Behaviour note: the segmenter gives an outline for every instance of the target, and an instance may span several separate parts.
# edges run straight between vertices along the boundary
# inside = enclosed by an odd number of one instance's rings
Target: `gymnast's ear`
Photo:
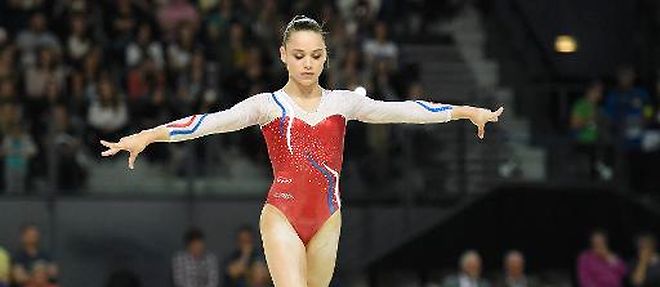
[[[284,46],[280,46],[279,50],[280,54],[280,59],[286,66],[286,51]]]

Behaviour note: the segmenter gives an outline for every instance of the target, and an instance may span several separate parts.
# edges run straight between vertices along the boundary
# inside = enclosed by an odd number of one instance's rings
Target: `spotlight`
[[[573,36],[567,35],[560,35],[556,37],[555,42],[555,51],[559,53],[573,53],[577,51],[578,45],[576,40]]]

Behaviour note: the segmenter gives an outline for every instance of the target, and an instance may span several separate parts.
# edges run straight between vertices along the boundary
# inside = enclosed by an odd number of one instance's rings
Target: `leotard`
[[[298,106],[293,99],[282,90],[271,93],[263,93],[252,96],[226,110],[213,113],[193,115],[164,125],[169,131],[169,142],[183,141],[210,134],[234,131],[253,125],[259,125],[265,139],[274,177],[266,201],[284,214],[302,241],[306,245],[332,214],[341,208],[339,184],[343,157],[344,138],[346,125],[349,120],[356,120],[368,123],[411,123],[418,124],[448,122],[451,118],[452,106],[418,100],[412,101],[379,101],[349,90],[323,90],[321,98],[316,110],[312,112],[307,111]]]

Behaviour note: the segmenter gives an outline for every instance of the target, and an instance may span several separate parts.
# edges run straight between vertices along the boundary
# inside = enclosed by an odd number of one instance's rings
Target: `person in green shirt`
[[[7,251],[1,247],[0,248],[0,287],[5,287],[9,286],[10,272],[10,257]]]
[[[602,98],[603,92],[603,84],[598,81],[594,81],[587,89],[585,95],[574,103],[571,110],[571,128],[575,136],[576,141],[581,144],[593,144],[598,140],[599,136],[598,122],[599,114],[599,104]]]
[[[612,171],[610,167],[604,163],[603,154],[604,143],[603,143],[601,106],[600,105],[604,92],[604,88],[603,83],[597,80],[590,83],[586,90],[585,94],[572,105],[571,114],[570,125],[573,137],[577,146],[577,150],[588,157],[589,165],[589,173],[592,179],[598,177],[606,180],[612,177]]]

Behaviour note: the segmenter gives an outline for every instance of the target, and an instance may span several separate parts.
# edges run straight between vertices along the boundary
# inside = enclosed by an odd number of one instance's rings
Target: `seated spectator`
[[[262,261],[264,257],[260,254],[257,247],[254,243],[254,232],[252,228],[248,226],[243,226],[237,231],[236,239],[237,247],[229,256],[226,260],[224,272],[224,282],[223,286],[228,287],[239,287],[248,286],[250,272],[250,268],[255,262]]]
[[[152,27],[147,23],[141,23],[138,28],[136,39],[127,46],[125,52],[126,67],[133,67],[143,62],[147,59],[151,59],[158,70],[162,70],[164,66],[164,57],[162,45],[158,41],[153,39]]]
[[[58,56],[54,50],[49,49],[40,49],[38,62],[36,66],[28,69],[25,74],[25,90],[28,102],[29,105],[35,106],[29,110],[35,113],[43,112],[43,110],[47,104],[45,97],[46,87],[49,82],[52,81],[56,83],[58,87],[62,87],[65,80],[65,74],[64,69],[58,62]]]
[[[12,276],[14,283],[20,286],[29,286],[31,277],[36,274],[39,282],[43,281],[43,276],[47,277],[49,282],[57,282],[58,270],[57,266],[48,253],[40,248],[39,237],[39,231],[36,225],[29,224],[21,227],[21,247],[19,251],[14,254],[13,259]]]
[[[443,282],[442,287],[487,287],[491,285],[485,280],[481,278],[481,257],[475,250],[468,250],[462,254],[459,263],[460,272],[456,275],[447,277]]]
[[[623,287],[623,279],[627,272],[625,264],[609,248],[607,240],[607,235],[602,231],[596,231],[591,234],[591,247],[579,256],[577,264],[577,271],[579,286],[584,287],[598,286],[607,287]]]
[[[57,287],[57,284],[50,281],[48,271],[48,265],[41,263],[37,263],[39,264],[35,264],[34,268],[30,275],[30,279],[28,281],[24,286],[27,287]]]
[[[524,257],[522,253],[514,250],[507,253],[504,259],[504,274],[503,278],[499,281],[498,287],[533,287],[540,286],[538,281],[536,279],[525,274],[525,261]]]
[[[41,12],[35,12],[30,19],[29,28],[18,33],[16,40],[16,43],[18,48],[22,54],[22,64],[28,66],[34,65],[36,62],[36,52],[38,48],[49,48],[58,51],[60,50],[60,44],[58,39],[53,32],[47,30],[48,26],[46,16]]]
[[[4,249],[0,246],[0,287],[9,287],[10,279],[10,257],[6,250]]]
[[[146,58],[129,71],[127,78],[127,94],[129,103],[131,106],[131,114],[141,114],[145,112],[143,107],[149,100],[155,91],[163,91],[165,88],[165,77],[162,71],[157,68],[155,62],[150,58]]]
[[[30,159],[36,155],[37,151],[37,147],[34,141],[28,132],[24,129],[23,124],[16,115],[6,128],[7,132],[0,147],[0,155],[4,160],[4,175],[6,186],[6,192],[10,194],[25,194],[27,189],[26,185],[27,181],[29,164]],[[10,113],[18,113],[13,111]]]
[[[187,0],[170,0],[158,10],[157,15],[158,20],[161,30],[165,35],[167,37],[172,37],[175,30],[179,25],[186,24],[192,25],[194,31],[199,25],[200,17],[195,7]]]
[[[112,5],[110,9],[106,9],[107,17],[105,30],[112,39],[107,47],[109,48],[108,53],[114,57],[119,59],[124,56],[124,50],[133,38],[133,32],[136,29],[138,21],[148,19],[148,12],[143,9],[136,1],[124,0],[119,0],[115,1],[111,1]],[[116,64],[123,64],[123,62],[119,62]]]
[[[4,78],[6,79],[0,79],[0,105],[7,103],[16,103],[18,100],[18,96],[16,90],[16,86],[15,84],[12,80]]]
[[[198,229],[193,228],[185,234],[184,239],[187,249],[176,254],[173,260],[174,284],[175,287],[215,287],[219,285],[218,262],[217,257],[213,254],[205,250],[204,236],[202,232]]]
[[[16,47],[14,45],[11,45],[0,48],[0,79],[6,79],[11,80],[15,82],[17,77],[16,73],[17,67],[16,63],[17,51]]]
[[[398,67],[398,48],[396,44],[388,38],[387,24],[384,22],[377,22],[374,28],[374,34],[373,38],[365,40],[363,49],[368,65],[373,66],[378,61],[386,61],[391,67]]]
[[[71,62],[76,66],[80,66],[85,55],[90,51],[94,44],[94,40],[90,37],[90,33],[88,30],[87,22],[83,14],[76,14],[71,17],[70,22],[70,31],[66,46],[66,55]]]
[[[86,171],[80,162],[81,146],[81,134],[72,127],[70,118],[67,107],[61,103],[53,107],[52,114],[53,129],[51,141],[55,151],[54,156],[56,159],[55,175],[57,187],[64,193],[74,192],[84,184],[86,177]]]
[[[250,268],[247,283],[247,287],[265,287],[272,286],[272,284],[269,272],[265,262],[260,260],[254,262]]]
[[[195,38],[195,30],[191,25],[185,24],[178,28],[176,41],[170,44],[167,49],[167,58],[170,70],[174,72],[181,72],[186,70],[190,66],[194,51],[197,45]]]
[[[91,127],[94,131],[94,137],[91,142],[92,146],[98,146],[100,151],[99,139],[116,139],[121,131],[128,123],[128,115],[127,106],[123,98],[116,89],[111,79],[105,78],[100,80],[97,89],[98,97],[90,104],[88,114],[88,121]]]
[[[637,241],[637,256],[633,261],[630,267],[631,273],[631,285],[635,287],[643,287],[660,286],[660,257],[657,251],[657,242],[654,236],[650,234],[644,234],[639,237]]]

